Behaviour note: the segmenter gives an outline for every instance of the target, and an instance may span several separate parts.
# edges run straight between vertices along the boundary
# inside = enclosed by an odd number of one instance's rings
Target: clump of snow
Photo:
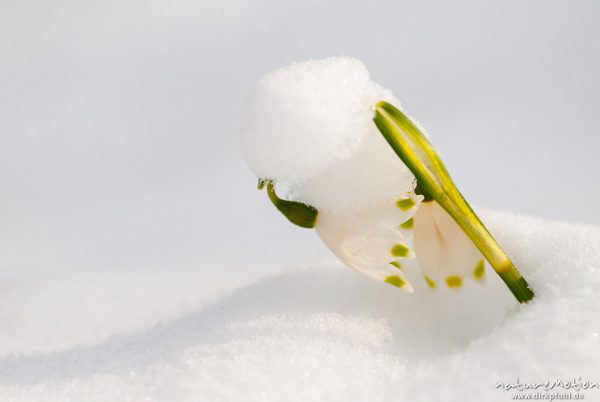
[[[158,325],[147,315],[147,326],[89,344],[80,340],[70,348],[43,353],[36,342],[36,354],[12,355],[7,344],[0,347],[0,401],[124,400],[231,401],[375,401],[398,400],[423,401],[508,401],[515,392],[495,388],[496,382],[538,382],[581,378],[600,382],[600,306],[597,295],[600,285],[600,227],[560,223],[502,213],[483,212],[481,216],[536,291],[535,299],[527,305],[518,305],[498,277],[490,271],[484,287],[468,283],[459,291],[421,289],[411,296],[383,283],[373,282],[333,262],[282,272],[279,276],[260,279],[215,303],[189,309],[186,313]],[[179,285],[166,283],[146,296],[147,311],[173,303],[171,297],[162,297],[166,288]],[[585,400],[600,400],[600,389],[584,390]],[[65,316],[81,307],[74,303],[65,307]],[[115,321],[124,312],[114,309]],[[87,285],[91,289],[95,287],[93,276]],[[110,294],[107,303],[118,295]]]
[[[268,74],[261,78],[250,95],[242,114],[241,125],[241,147],[250,168],[259,178],[270,178],[290,185],[291,196],[323,210],[349,210],[366,206],[381,200],[399,198],[414,188],[414,177],[389,147],[373,123],[374,105],[382,99],[401,107],[398,101],[388,90],[381,87],[371,79],[363,62],[352,58],[340,57],[296,63]]]

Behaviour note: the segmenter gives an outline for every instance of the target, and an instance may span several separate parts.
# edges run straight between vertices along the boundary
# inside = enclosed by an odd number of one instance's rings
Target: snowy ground
[[[486,286],[470,285],[456,293],[444,289],[434,292],[419,287],[413,296],[385,284],[373,282],[334,262],[290,268],[277,275],[206,286],[200,275],[159,272],[143,276],[121,274],[60,276],[49,281],[16,279],[8,284],[0,312],[3,333],[0,339],[0,400],[105,400],[227,400],[315,400],[364,401],[389,400],[506,401],[513,392],[496,389],[495,382],[538,382],[577,377],[600,382],[600,309],[595,292],[600,284],[600,228],[552,222],[490,211],[483,216],[538,293],[534,302],[519,307],[497,277],[489,271]],[[587,390],[585,400],[600,400],[600,390]]]

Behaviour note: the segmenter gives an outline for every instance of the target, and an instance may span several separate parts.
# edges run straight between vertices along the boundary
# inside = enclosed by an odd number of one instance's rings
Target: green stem
[[[374,121],[378,128],[395,152],[414,174],[417,179],[419,189],[426,197],[434,200],[448,213],[463,230],[506,284],[518,301],[523,303],[532,299],[535,295],[509,258],[489,232],[461,194],[450,177],[444,165],[435,150],[417,126],[405,115],[391,104],[382,101],[376,105]]]

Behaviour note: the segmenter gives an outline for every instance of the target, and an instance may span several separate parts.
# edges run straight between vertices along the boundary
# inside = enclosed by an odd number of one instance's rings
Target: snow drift
[[[512,393],[495,387],[496,382],[568,380],[577,377],[597,382],[600,369],[600,310],[596,293],[600,283],[600,228],[541,220],[497,212],[482,213],[483,218],[531,282],[537,296],[530,304],[518,305],[496,275],[490,274],[485,286],[468,285],[457,293],[442,288],[434,292],[426,288],[410,296],[382,283],[373,282],[333,262],[286,270],[276,277],[260,278],[215,302],[193,304],[176,319],[157,321],[149,313],[140,329],[117,335],[95,342],[92,334],[60,350],[39,351],[39,338],[37,352],[14,355],[7,352],[0,358],[0,399],[8,401],[111,400],[167,400],[336,401],[384,400],[509,401]],[[174,281],[156,287],[142,310],[150,311],[176,303],[177,297],[165,298],[160,295],[181,285]],[[119,320],[119,306],[110,302],[120,298],[112,289],[105,301]],[[585,390],[585,400],[600,400],[600,389]],[[133,277],[127,286],[119,286],[123,295],[137,287]],[[2,351],[19,342],[16,338],[3,340]],[[93,289],[94,280],[84,285]]]

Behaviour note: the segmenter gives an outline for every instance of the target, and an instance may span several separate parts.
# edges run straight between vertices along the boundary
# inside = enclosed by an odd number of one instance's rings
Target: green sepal
[[[276,208],[292,223],[303,228],[314,228],[316,224],[318,213],[317,209],[309,205],[300,202],[285,200],[278,197],[275,191],[273,182],[271,180],[259,179],[258,186],[257,186],[259,190],[263,189],[266,183],[268,197]]]

